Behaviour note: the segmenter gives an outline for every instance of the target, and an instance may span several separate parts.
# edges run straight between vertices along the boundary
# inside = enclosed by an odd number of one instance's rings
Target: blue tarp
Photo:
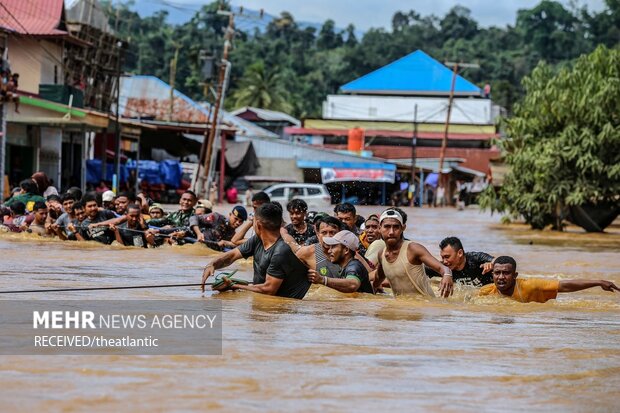
[[[452,71],[448,68],[422,51],[418,50],[387,65],[342,86],[341,90],[346,93],[393,93],[397,92],[410,94],[421,93],[449,94],[451,86]],[[480,94],[480,88],[457,74],[455,85],[455,93],[472,95]]]
[[[172,187],[177,188],[180,186],[183,171],[181,166],[179,162],[170,160],[166,160],[161,162],[159,166],[160,170],[160,175],[165,185]]]
[[[97,159],[92,159],[86,161],[86,179],[87,183],[98,185],[102,180],[102,169],[101,160]],[[106,163],[106,179],[104,179],[108,181],[112,181],[112,178],[115,173],[114,164],[112,163]],[[120,168],[121,182],[122,183],[126,181],[128,174],[126,166],[122,164]]]
[[[163,183],[160,170],[160,163],[156,161],[146,160],[140,160],[139,163],[139,179],[152,185],[159,185]],[[128,167],[132,172],[135,168],[135,161],[128,161],[127,164]]]
[[[424,183],[431,186],[431,187],[436,188],[438,185],[439,178],[439,174],[433,172],[428,175],[425,180]]]
[[[140,180],[152,185],[161,185],[162,183],[171,188],[179,188],[181,183],[182,173],[182,168],[179,162],[168,160],[160,162],[148,160],[140,160],[138,166],[139,176]],[[94,184],[98,184],[101,180],[101,160],[97,159],[87,160],[87,183]],[[136,162],[131,160],[121,166],[121,183],[125,182],[129,173],[136,168]],[[107,164],[106,169],[107,173],[106,180],[111,182],[114,172],[114,164]]]

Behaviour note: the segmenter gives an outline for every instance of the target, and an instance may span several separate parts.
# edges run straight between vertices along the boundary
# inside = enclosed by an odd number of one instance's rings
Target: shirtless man
[[[440,286],[440,296],[449,297],[453,291],[453,283],[451,270],[433,257],[427,249],[418,243],[404,240],[403,235],[405,227],[403,218],[399,212],[393,209],[388,209],[380,216],[381,232],[382,238],[386,243],[385,249],[381,250],[378,255],[377,274],[374,281],[375,289],[379,287],[385,278],[390,282],[394,295],[418,294],[430,297],[435,296],[424,270],[424,265],[443,275]]]

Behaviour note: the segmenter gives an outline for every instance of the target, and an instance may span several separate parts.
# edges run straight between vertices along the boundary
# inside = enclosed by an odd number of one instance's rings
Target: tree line
[[[226,103],[227,109],[248,105],[284,111],[298,117],[321,117],[322,102],[327,94],[336,93],[341,85],[383,66],[417,49],[421,49],[440,61],[479,61],[480,69],[467,69],[464,76],[478,85],[491,84],[493,100],[510,111],[523,96],[524,88],[521,81],[543,60],[555,71],[574,64],[576,57],[592,52],[598,44],[613,48],[620,44],[620,0],[605,0],[605,9],[599,12],[576,6],[567,7],[556,1],[542,0],[535,8],[518,10],[514,25],[481,27],[467,8],[457,5],[442,17],[421,15],[415,11],[398,11],[393,16],[391,29],[371,28],[359,38],[353,25],[338,31],[333,20],[327,20],[319,30],[298,24],[290,13],[283,11],[277,19],[262,23],[264,30],[249,30],[250,21],[242,15],[236,18],[236,33],[229,59],[232,63],[230,85]],[[124,60],[124,70],[129,73],[154,75],[168,82],[170,70],[169,63],[178,48],[179,54],[174,87],[196,100],[214,100],[202,80],[200,55],[206,53],[220,58],[228,17],[216,13],[218,9],[231,10],[229,2],[214,2],[204,6],[185,23],[178,25],[168,23],[166,10],[141,18],[132,8],[132,2],[112,3],[106,0],[103,8],[107,11],[111,27],[130,44]]]

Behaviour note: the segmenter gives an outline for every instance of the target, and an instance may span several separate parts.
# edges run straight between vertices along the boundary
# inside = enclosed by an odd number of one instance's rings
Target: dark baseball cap
[[[247,220],[248,215],[247,210],[243,207],[244,206],[238,205],[234,207],[232,211],[232,214],[239,218],[243,221]]]

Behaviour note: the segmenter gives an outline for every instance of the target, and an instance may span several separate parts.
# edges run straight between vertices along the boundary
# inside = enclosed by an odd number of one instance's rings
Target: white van
[[[308,211],[331,212],[331,197],[325,185],[319,184],[305,184],[301,183],[297,184],[287,183],[282,184],[276,184],[269,187],[264,190],[270,197],[272,201],[279,202],[286,210],[286,206],[290,200],[297,198],[303,199],[308,205]]]

